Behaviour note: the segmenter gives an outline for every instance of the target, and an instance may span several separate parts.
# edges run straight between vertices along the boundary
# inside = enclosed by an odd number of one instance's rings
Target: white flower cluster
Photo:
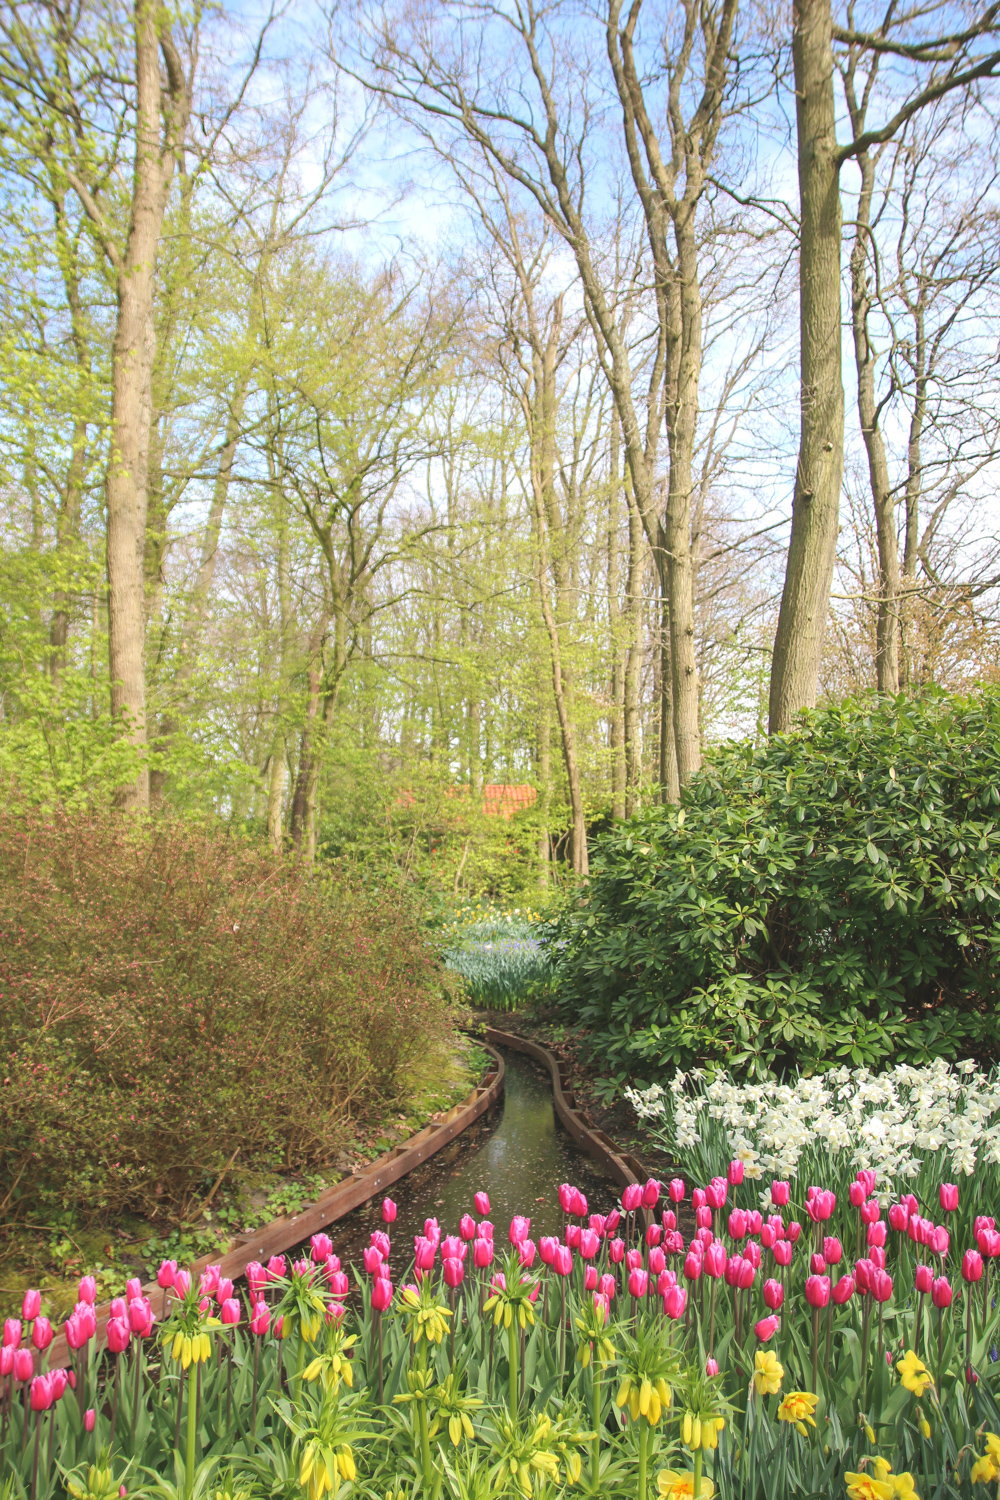
[[[902,1064],[882,1073],[843,1068],[792,1082],[740,1082],[724,1072],[706,1082],[702,1072],[676,1073],[668,1091],[659,1086],[625,1092],[640,1118],[658,1129],[665,1145],[683,1161],[699,1146],[714,1147],[721,1163],[734,1156],[745,1160],[747,1177],[789,1179],[807,1171],[814,1174],[831,1157],[840,1168],[875,1168],[882,1182],[915,1179],[930,1155],[946,1174],[972,1175],[978,1164],[1000,1167],[1000,1074],[986,1075],[969,1060],[953,1066],[940,1059],[921,1069]]]

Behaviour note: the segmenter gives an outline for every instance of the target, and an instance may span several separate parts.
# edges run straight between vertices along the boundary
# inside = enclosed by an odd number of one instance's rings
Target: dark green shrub
[[[806,715],[798,729],[755,750],[748,742],[716,747],[677,807],[655,808],[603,839],[595,855],[587,902],[559,923],[558,1003],[566,1017],[589,1028],[611,1074],[653,1076],[676,1065],[715,1064],[753,1070],[845,1062],[871,1065],[889,1057],[917,1062],[939,1054],[994,1059],[1000,1054],[1000,927],[998,923],[1000,842],[1000,692],[989,690],[969,700],[931,692],[915,700],[867,698]]]
[[[450,1025],[441,969],[397,895],[380,902],[351,887],[306,878],[294,866],[219,832],[166,821],[136,827],[109,817],[42,820],[0,815],[0,1201],[8,1214],[27,1207],[35,1220],[51,1201],[89,1217],[136,1207],[184,1216],[225,1168],[324,1166],[342,1147],[353,1117],[382,1110],[397,1097],[407,1069]]]

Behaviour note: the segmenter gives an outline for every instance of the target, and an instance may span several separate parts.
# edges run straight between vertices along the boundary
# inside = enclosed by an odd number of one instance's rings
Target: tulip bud
[[[561,1211],[567,1216],[571,1215],[574,1190],[570,1184],[566,1183],[561,1183],[558,1189],[558,1195]]]
[[[570,1211],[572,1215],[581,1218],[586,1217],[588,1210],[588,1202],[586,1197],[578,1188],[572,1188],[572,1206]]]
[[[748,1240],[743,1247],[743,1254],[745,1259],[749,1260],[755,1270],[760,1268],[762,1257],[762,1252],[758,1243],[754,1240]]]
[[[744,1182],[745,1164],[742,1160],[735,1159],[730,1161],[727,1174],[730,1186],[739,1186]]]
[[[893,1286],[892,1278],[881,1268],[876,1268],[871,1277],[871,1293],[877,1302],[885,1302],[891,1297]]]
[[[728,1221],[728,1229],[730,1237],[736,1240],[745,1238],[747,1231],[747,1216],[744,1210],[735,1208],[729,1212]]]
[[[473,1246],[473,1264],[478,1269],[484,1269],[492,1263],[494,1253],[492,1240],[477,1236]]]
[[[128,1346],[130,1339],[130,1329],[128,1323],[119,1317],[109,1317],[106,1329],[106,1337],[108,1349],[114,1354],[122,1354]]]
[[[977,1233],[977,1241],[980,1252],[991,1259],[1000,1255],[1000,1234],[995,1229],[984,1227]]]
[[[0,1376],[7,1376],[11,1375],[13,1368],[15,1350],[13,1345],[5,1344],[7,1345],[0,1345]]]
[[[373,1311],[380,1313],[385,1311],[391,1306],[393,1295],[393,1286],[391,1280],[383,1276],[375,1279],[372,1284],[371,1303]]]
[[[826,1270],[826,1263],[824,1257],[820,1254],[813,1253],[810,1258],[810,1272],[814,1275],[823,1275]]]
[[[489,1215],[491,1207],[489,1197],[487,1192],[481,1190],[474,1193],[474,1204],[476,1212],[481,1218]]]
[[[350,1288],[349,1277],[343,1272],[339,1271],[330,1273],[328,1279],[328,1285],[331,1296],[335,1298],[343,1298],[348,1295]]]
[[[890,1206],[888,1213],[888,1221],[891,1228],[898,1232],[906,1232],[909,1220],[909,1215],[904,1205],[898,1203]]]
[[[717,1211],[725,1205],[728,1192],[728,1183],[726,1179],[715,1177],[705,1188],[705,1201],[710,1208]]]
[[[591,1214],[589,1217],[589,1228],[601,1238],[604,1237],[606,1229],[606,1220],[604,1216],[599,1214]]]
[[[598,1273],[596,1267],[591,1264],[585,1267],[584,1276],[584,1290],[590,1292],[595,1292],[598,1288]]]
[[[728,1259],[725,1247],[721,1241],[716,1240],[705,1249],[703,1267],[705,1274],[717,1279],[724,1275]]]
[[[621,1264],[624,1259],[625,1253],[625,1245],[623,1240],[617,1237],[609,1241],[608,1248],[609,1261],[613,1264]]]
[[[21,1347],[14,1350],[13,1361],[13,1372],[14,1380],[22,1383],[31,1379],[34,1369],[33,1356],[29,1348]]]
[[[756,1269],[751,1261],[745,1258],[740,1258],[736,1275],[736,1285],[741,1290],[748,1290],[755,1280]]]
[[[933,1281],[933,1273],[931,1267],[918,1263],[915,1273],[915,1287],[917,1292],[922,1295],[926,1295],[932,1291]]]
[[[270,1311],[265,1301],[261,1301],[256,1304],[250,1319],[250,1329],[252,1334],[259,1337],[267,1333],[270,1322]]]
[[[316,1263],[323,1263],[333,1252],[333,1244],[329,1236],[323,1232],[312,1235],[310,1242],[312,1260]]]
[[[630,1183],[623,1189],[621,1200],[622,1208],[625,1213],[633,1213],[642,1206],[642,1187],[637,1183]]]
[[[22,1318],[26,1321],[32,1320],[40,1313],[41,1301],[39,1289],[28,1289],[24,1294],[22,1306]]]
[[[32,1379],[30,1387],[30,1407],[33,1412],[42,1412],[48,1410],[53,1405],[51,1384],[48,1376],[42,1375]]]
[[[762,1225],[760,1233],[761,1243],[765,1249],[772,1249],[776,1240],[776,1234],[774,1228],[770,1224]]]
[[[649,1278],[647,1272],[640,1268],[636,1268],[629,1272],[628,1283],[628,1291],[633,1298],[639,1299],[646,1296]]]
[[[706,1197],[705,1190],[701,1188],[694,1188],[692,1192],[692,1208],[695,1210],[706,1205]]]
[[[154,1320],[151,1308],[147,1300],[137,1296],[131,1300],[128,1307],[128,1321],[131,1332],[141,1338],[148,1337],[152,1330]]]
[[[437,1251],[437,1247],[433,1240],[429,1239],[425,1236],[415,1236],[415,1265],[418,1270],[427,1271],[433,1269]]]
[[[778,1316],[771,1314],[755,1324],[755,1334],[758,1340],[763,1343],[773,1337],[780,1324]]]
[[[662,1300],[664,1314],[673,1320],[677,1320],[683,1316],[687,1300],[687,1292],[685,1288],[676,1285],[669,1288],[663,1293]]]
[[[668,1188],[669,1196],[672,1202],[677,1203],[682,1202],[685,1196],[685,1185],[683,1179],[675,1178],[670,1181]]]
[[[659,1247],[655,1247],[649,1250],[647,1261],[647,1268],[651,1275],[658,1276],[666,1269],[666,1258],[663,1249]]]
[[[701,1278],[703,1267],[703,1257],[689,1250],[684,1260],[683,1273],[686,1279],[693,1281]]]
[[[551,1267],[553,1263],[556,1249],[559,1243],[558,1237],[542,1236],[539,1242],[539,1253],[541,1261],[546,1265]]]
[[[96,1278],[92,1275],[84,1275],[78,1283],[78,1300],[93,1305],[96,1299]],[[169,1265],[176,1271],[176,1262],[163,1262],[161,1266],[161,1272],[164,1266]]]
[[[661,1194],[662,1185],[657,1179],[649,1178],[643,1188],[642,1193],[642,1206],[650,1210],[655,1207]]]
[[[956,1211],[958,1207],[958,1198],[959,1192],[957,1184],[947,1183],[941,1183],[939,1190],[939,1196],[941,1209],[946,1212]]]
[[[232,1326],[238,1324],[240,1320],[241,1309],[239,1300],[233,1296],[222,1301],[220,1312],[220,1320],[223,1325]]]
[[[713,1357],[709,1356],[706,1360],[706,1374],[709,1378],[713,1378],[717,1376],[719,1372],[719,1367],[717,1362]]]
[[[661,1216],[661,1221],[664,1232],[669,1233],[676,1229],[676,1215],[674,1211],[670,1209],[664,1209]]]
[[[616,1231],[621,1220],[621,1215],[618,1209],[612,1209],[610,1213],[606,1216],[604,1226],[604,1233],[605,1237],[610,1238]]]
[[[191,1276],[189,1271],[185,1269],[178,1269],[175,1274],[173,1286],[176,1295],[182,1300],[186,1298],[190,1290],[191,1284]]]
[[[855,1292],[855,1283],[852,1276],[845,1274],[840,1277],[832,1291],[832,1300],[838,1306],[846,1303]]]
[[[572,1252],[568,1246],[557,1245],[553,1261],[553,1270],[560,1276],[567,1276],[571,1274],[573,1261]]]
[[[654,1222],[648,1226],[645,1235],[645,1242],[648,1248],[658,1246],[661,1240],[663,1231],[662,1226]]]
[[[382,1206],[382,1218],[384,1223],[389,1224],[393,1223],[396,1219],[397,1215],[397,1206],[393,1200],[389,1197],[385,1197]]]
[[[774,1279],[769,1279],[764,1283],[763,1292],[763,1297],[765,1304],[771,1311],[776,1312],[781,1308],[783,1302],[784,1290],[782,1283]]]
[[[812,1275],[806,1278],[805,1287],[806,1300],[812,1308],[817,1309],[826,1307],[830,1301],[831,1289],[830,1278],[824,1275]]]
[[[867,1196],[866,1188],[863,1183],[857,1181],[850,1183],[849,1192],[849,1200],[852,1207],[860,1208],[865,1201]]]
[[[442,1267],[445,1284],[450,1288],[454,1289],[461,1285],[464,1278],[464,1262],[458,1258],[448,1257],[443,1260]]]
[[[790,1197],[790,1184],[786,1181],[781,1181],[773,1180],[771,1187],[771,1200],[773,1205],[778,1208],[782,1208],[788,1205]]]
[[[840,1240],[835,1236],[826,1236],[823,1241],[822,1251],[824,1261],[829,1265],[835,1265],[840,1263],[843,1252]]]
[[[940,1276],[933,1281],[931,1292],[933,1305],[939,1309],[944,1309],[950,1306],[953,1298],[952,1289],[946,1276]]]
[[[96,1419],[96,1413],[94,1408],[88,1408],[84,1415],[84,1429],[88,1434],[94,1431]]]
[[[789,1222],[785,1229],[785,1237],[793,1246],[801,1235],[801,1225],[795,1220]]]
[[[961,1271],[963,1278],[967,1283],[976,1282],[982,1278],[984,1269],[982,1257],[977,1250],[966,1250],[963,1256]]]
[[[16,1348],[20,1343],[22,1332],[22,1324],[20,1320],[12,1318],[7,1318],[4,1323],[3,1337],[2,1341],[4,1346],[8,1345]]]

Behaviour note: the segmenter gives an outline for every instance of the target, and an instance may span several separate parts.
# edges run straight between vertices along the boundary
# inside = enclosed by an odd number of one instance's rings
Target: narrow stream
[[[608,1213],[618,1200],[621,1189],[596,1161],[584,1154],[556,1119],[548,1071],[522,1054],[502,1049],[506,1068],[504,1093],[497,1105],[452,1143],[388,1190],[399,1212],[390,1234],[404,1259],[412,1255],[413,1235],[423,1232],[424,1219],[437,1217],[443,1233],[458,1233],[459,1218],[466,1212],[474,1214],[473,1195],[479,1189],[489,1194],[497,1248],[506,1250],[509,1224],[515,1212],[531,1218],[531,1238],[546,1234],[561,1234],[564,1223],[557,1196],[558,1185],[566,1180],[584,1192],[591,1212]],[[363,1206],[329,1227],[330,1238],[345,1267],[352,1260],[359,1263],[372,1229],[383,1228],[380,1199]],[[406,1260],[393,1256],[393,1268],[398,1276]]]

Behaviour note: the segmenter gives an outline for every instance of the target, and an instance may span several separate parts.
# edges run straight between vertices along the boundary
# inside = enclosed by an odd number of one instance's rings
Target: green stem
[[[299,1404],[300,1400],[302,1376],[305,1362],[305,1341],[300,1322],[295,1374],[294,1393],[293,1400],[296,1408]]]
[[[516,1319],[512,1316],[510,1326],[508,1330],[508,1357],[509,1367],[508,1404],[511,1415],[515,1414],[518,1404],[518,1344]]]
[[[199,1365],[193,1362],[189,1368],[187,1400],[188,1399],[185,1486],[186,1500],[190,1500],[193,1494],[197,1424],[197,1395],[196,1388]]]
[[[418,1410],[418,1422],[424,1483],[428,1490],[433,1483],[434,1477],[430,1446],[427,1404],[425,1399],[417,1402]]]
[[[592,1486],[595,1496],[599,1489],[601,1416],[602,1410],[600,1369],[596,1360],[592,1359],[592,1424],[595,1435],[591,1443],[592,1463]]]
[[[694,1458],[693,1485],[693,1492],[694,1500],[700,1500],[702,1485],[702,1469],[703,1455],[702,1450],[700,1447],[695,1451]]]
[[[639,1422],[638,1451],[638,1477],[637,1500],[647,1500],[647,1444],[648,1424],[646,1419],[640,1415]]]

